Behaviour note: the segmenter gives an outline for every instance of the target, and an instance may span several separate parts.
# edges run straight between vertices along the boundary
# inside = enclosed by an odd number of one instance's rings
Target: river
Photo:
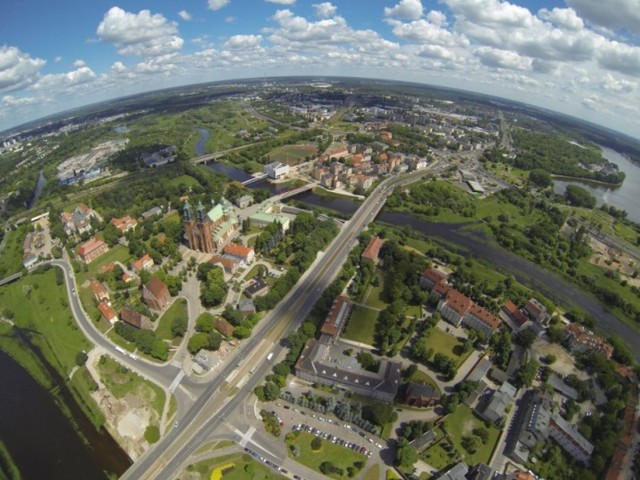
[[[571,184],[580,186],[590,192],[596,199],[598,207],[604,203],[626,211],[628,215],[626,218],[640,224],[640,211],[637,207],[640,196],[640,166],[639,166],[614,150],[601,146],[604,158],[618,165],[620,171],[623,171],[626,175],[624,182],[619,188],[612,188],[605,185],[595,183],[576,181],[554,180],[554,191],[558,194],[564,194],[567,185]]]
[[[47,182],[41,170],[40,169],[36,185],[33,194],[32,199],[29,201],[28,210],[32,209],[35,205],[38,199],[41,194],[43,189]]]
[[[105,471],[121,475],[131,463],[124,453],[106,432],[97,432],[77,406],[64,385],[57,387],[66,405],[73,413],[75,422],[88,440],[89,445],[84,443],[69,420],[56,405],[52,395],[31,377],[28,372],[2,351],[0,351],[0,383],[2,390],[0,397],[0,438],[5,444],[24,479],[73,480],[98,479],[107,479]]]

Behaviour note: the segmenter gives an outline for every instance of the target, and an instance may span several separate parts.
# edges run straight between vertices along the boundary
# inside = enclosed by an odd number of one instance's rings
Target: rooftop
[[[321,328],[321,333],[331,335],[333,338],[339,334],[349,312],[350,304],[349,298],[342,296],[338,296],[334,301],[328,314]]]

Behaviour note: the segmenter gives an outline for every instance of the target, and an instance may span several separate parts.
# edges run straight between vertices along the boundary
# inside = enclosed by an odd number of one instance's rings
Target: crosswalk
[[[255,427],[251,426],[247,431],[248,432],[243,433],[239,430],[236,428],[234,428],[234,432],[241,437],[240,442],[239,440],[239,445],[244,448],[251,439],[251,438],[256,431]]]
[[[175,390],[184,376],[185,376],[184,370],[180,370],[173,381],[169,387],[169,391],[173,394]]]

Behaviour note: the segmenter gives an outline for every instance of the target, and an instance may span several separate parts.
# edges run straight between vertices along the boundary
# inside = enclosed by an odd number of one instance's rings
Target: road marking
[[[240,436],[241,438],[239,442],[239,445],[244,448],[251,439],[252,436],[256,431],[255,427],[251,426],[250,426],[247,432],[243,433],[236,428],[234,428],[234,432]]]
[[[185,375],[184,371],[180,370],[175,378],[169,387],[169,391],[173,394],[175,390],[182,379]]]

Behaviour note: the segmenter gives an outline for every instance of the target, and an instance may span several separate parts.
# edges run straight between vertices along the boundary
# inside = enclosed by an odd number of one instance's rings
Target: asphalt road
[[[254,370],[247,382],[234,394],[227,396],[219,390],[238,367],[236,361],[229,361],[180,421],[179,425],[154,447],[148,450],[121,478],[126,479],[170,479],[202,442],[228,418],[270,371],[272,364],[265,359],[271,350],[276,358],[283,349],[279,341],[300,324],[312,309],[320,292],[325,290],[335,278],[361,231],[378,214],[391,187],[415,181],[423,176],[425,172],[421,171],[401,176],[390,177],[381,182],[372,194],[365,200],[349,222],[345,224],[338,235],[289,293],[260,323],[251,338],[237,350],[235,359],[253,359],[254,365],[244,365],[242,370]],[[254,350],[262,345],[265,338],[273,331],[279,332],[276,348],[265,351],[263,355],[254,355]],[[234,380],[239,380],[240,372]]]

